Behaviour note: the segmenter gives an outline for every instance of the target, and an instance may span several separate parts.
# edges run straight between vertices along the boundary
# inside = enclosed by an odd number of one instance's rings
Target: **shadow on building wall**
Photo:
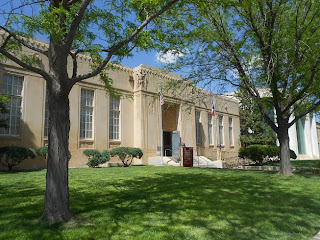
[[[36,152],[41,145],[41,136],[35,136],[34,132],[32,130],[26,122],[22,121],[21,122],[20,136],[14,136],[4,135],[0,136],[0,146],[16,146],[30,148],[33,148]],[[23,170],[42,169],[46,167],[46,161],[44,157],[38,156],[36,158],[32,159],[27,159],[14,168],[16,170]],[[0,166],[1,168],[2,170],[2,166]]]

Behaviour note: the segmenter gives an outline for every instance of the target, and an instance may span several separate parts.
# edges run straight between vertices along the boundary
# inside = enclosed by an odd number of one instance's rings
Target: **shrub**
[[[118,147],[113,149],[110,151],[110,155],[113,157],[117,155],[124,165],[124,167],[127,167],[131,165],[133,158],[136,158],[141,159],[143,155],[143,153],[141,149],[140,148],[126,147]]]
[[[11,171],[13,167],[18,165],[19,164],[24,160],[30,158],[32,159],[36,157],[36,155],[34,149],[30,148],[21,147],[13,146],[6,146],[4,147],[0,147],[0,163],[4,166],[8,167],[8,170]]]
[[[245,158],[245,157],[250,159],[256,163],[254,164],[262,164],[265,154],[266,150],[267,151],[263,145],[252,145],[245,148],[240,148],[239,151],[239,157]]]
[[[292,150],[290,148],[290,158],[295,159],[297,159],[297,157],[296,153]]]
[[[44,146],[40,148],[37,150],[37,155],[42,156],[44,156],[45,159],[47,159],[48,153],[48,146]],[[71,156],[71,152],[69,150],[68,153],[68,158],[70,161],[72,154]]]
[[[96,167],[100,165],[101,164],[105,163],[110,160],[110,155],[109,151],[105,150],[104,151],[100,153],[98,150],[92,149],[87,149],[83,151],[83,155],[84,154],[88,157],[88,161],[87,165],[90,167]]]
[[[243,147],[239,149],[238,156],[242,158],[248,158],[255,162],[255,164],[261,165],[266,157],[271,157],[269,158],[275,157],[279,157],[280,153],[280,148],[279,146],[267,145],[252,145],[245,148],[243,148]],[[290,149],[290,158],[296,159],[297,157],[294,151]]]

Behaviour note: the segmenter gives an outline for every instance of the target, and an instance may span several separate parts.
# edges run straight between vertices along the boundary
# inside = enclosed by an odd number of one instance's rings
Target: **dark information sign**
[[[183,147],[183,167],[193,167],[193,147]]]

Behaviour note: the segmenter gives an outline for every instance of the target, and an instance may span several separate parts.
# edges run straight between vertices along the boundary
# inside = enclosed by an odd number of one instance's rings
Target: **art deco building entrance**
[[[162,106],[163,108],[162,118],[163,126],[163,155],[165,156],[180,157],[180,133],[177,129],[177,125],[179,116],[178,117],[179,112],[179,108],[180,106],[176,104],[169,104],[167,103]]]

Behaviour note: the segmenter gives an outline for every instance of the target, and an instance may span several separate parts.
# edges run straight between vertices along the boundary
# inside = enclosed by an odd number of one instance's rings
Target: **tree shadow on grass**
[[[74,178],[70,186],[71,208],[74,215],[87,221],[80,221],[74,225],[57,224],[53,225],[40,224],[37,220],[43,210],[43,203],[44,189],[30,183],[22,189],[12,189],[13,186],[0,186],[1,193],[6,192],[6,199],[13,200],[10,207],[1,204],[0,213],[0,239],[2,231],[13,231],[17,229],[25,234],[19,237],[26,239],[66,239],[76,237],[80,239],[226,239],[309,239],[319,230],[320,198],[308,183],[292,178],[283,178],[274,173],[254,173],[218,170],[196,169],[179,173],[178,170],[161,172],[160,169],[147,176],[125,177],[121,180],[121,176],[101,179],[88,177],[87,179]]]
[[[99,237],[111,237],[115,235],[125,236],[123,232],[126,228],[126,234],[132,237],[142,237],[145,231],[160,233],[169,233],[176,238],[191,238],[190,229],[202,231],[199,236],[211,239],[221,239],[229,236],[229,239],[252,239],[263,238],[303,239],[303,237],[317,232],[317,225],[320,214],[319,205],[319,198],[313,199],[309,192],[306,193],[302,187],[295,189],[290,185],[282,185],[278,183],[278,175],[263,173],[263,179],[258,178],[254,175],[243,174],[236,177],[232,175],[217,176],[200,173],[191,173],[187,174],[159,174],[154,178],[142,177],[127,181],[110,183],[105,187],[109,190],[104,191],[103,183],[92,196],[79,194],[73,208],[74,212],[81,215],[88,216],[92,219],[99,219],[99,222],[108,222],[108,230]],[[114,186],[114,190],[110,190],[110,184]]]

